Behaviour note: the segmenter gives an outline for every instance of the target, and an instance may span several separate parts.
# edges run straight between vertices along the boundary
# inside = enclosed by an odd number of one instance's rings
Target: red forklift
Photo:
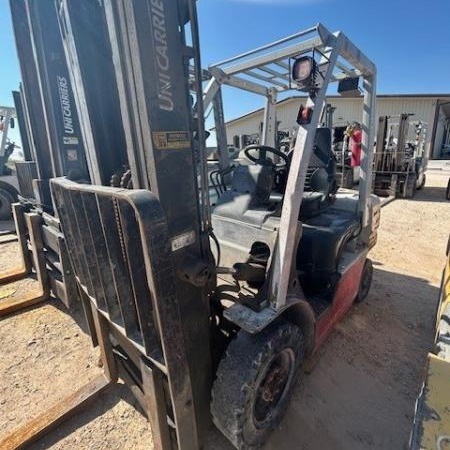
[[[321,24],[209,67],[207,84],[201,62],[195,1],[106,0],[103,5],[91,0],[103,12],[109,38],[127,153],[127,182],[116,188],[63,177],[50,179],[53,208],[59,221],[94,344],[100,346],[106,376],[111,383],[121,377],[131,389],[151,421],[155,449],[199,450],[202,446],[210,423],[214,423],[237,449],[258,448],[264,444],[285,413],[294,386],[304,366],[352,304],[369,295],[373,269],[367,254],[376,242],[380,216],[380,200],[371,194],[376,67],[342,32],[331,33]],[[245,147],[247,161],[233,167],[222,167],[218,177],[230,177],[211,208],[204,119],[207,107],[222,108],[221,87],[225,85],[259,94],[267,101],[261,142]],[[350,78],[361,85],[364,96],[362,156],[359,192],[339,192],[330,129],[319,125],[329,84]],[[85,64],[90,58],[75,58],[87,47],[78,45],[97,26],[77,1],[59,0],[59,20],[71,55],[69,69],[80,84],[97,71],[97,64]],[[293,90],[305,92],[309,98],[299,108],[292,151],[286,154],[276,149],[276,117],[277,95]],[[217,114],[218,153],[229,155],[222,112]],[[73,25],[84,16],[86,33],[75,33]]]

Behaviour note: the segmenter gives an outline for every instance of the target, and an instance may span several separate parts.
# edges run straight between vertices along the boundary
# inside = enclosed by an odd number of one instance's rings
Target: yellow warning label
[[[187,131],[171,131],[167,132],[152,132],[153,140],[154,144],[156,148],[162,150],[183,149],[190,148],[191,144],[190,133]]]

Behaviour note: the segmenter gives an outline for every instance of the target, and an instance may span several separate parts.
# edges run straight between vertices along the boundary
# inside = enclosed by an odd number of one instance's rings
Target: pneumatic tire
[[[270,433],[280,422],[286,410],[304,358],[304,339],[300,328],[287,322],[279,322],[254,336],[242,330],[230,344],[219,365],[212,392],[211,412],[216,425],[237,449],[257,449],[267,440]]]
[[[15,200],[13,194],[12,194],[8,191],[6,189],[0,188],[0,220],[6,220],[11,219],[12,215],[12,204],[13,204]]]

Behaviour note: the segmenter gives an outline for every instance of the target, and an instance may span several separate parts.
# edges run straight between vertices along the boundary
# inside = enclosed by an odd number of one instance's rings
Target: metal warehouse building
[[[450,159],[450,94],[439,95],[435,94],[408,94],[406,95],[378,95],[377,100],[377,116],[385,115],[394,116],[404,113],[410,113],[415,115],[411,118],[411,122],[422,121],[427,125],[426,148],[431,159]],[[337,96],[327,96],[327,101],[335,108],[334,117],[334,126],[344,126],[353,121],[362,121],[362,97],[352,98]],[[261,132],[264,110],[262,108],[235,119],[227,122],[227,130],[228,144],[235,143],[235,137],[246,134],[253,134]],[[277,112],[278,130],[287,131],[295,128],[298,109],[301,103],[305,101],[304,97],[299,96],[287,98],[279,102]]]

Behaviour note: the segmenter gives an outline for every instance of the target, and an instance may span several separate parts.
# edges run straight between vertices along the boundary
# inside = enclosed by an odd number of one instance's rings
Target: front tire
[[[15,200],[13,194],[11,194],[8,190],[1,188],[0,189],[0,220],[7,220],[12,218],[12,204],[13,204]]]
[[[446,191],[446,200],[450,200],[450,179],[449,179]]]
[[[230,344],[220,363],[212,392],[211,412],[216,425],[237,449],[259,448],[267,439],[270,433],[280,422],[287,408],[304,356],[304,339],[300,328],[289,323],[283,322],[274,325],[254,336],[242,330]]]
[[[421,177],[420,179],[420,175],[417,183],[416,190],[422,190],[426,183],[426,176],[424,172]]]
[[[343,183],[343,188],[350,189],[354,189],[354,179],[353,168],[349,168],[351,169],[345,169]]]

